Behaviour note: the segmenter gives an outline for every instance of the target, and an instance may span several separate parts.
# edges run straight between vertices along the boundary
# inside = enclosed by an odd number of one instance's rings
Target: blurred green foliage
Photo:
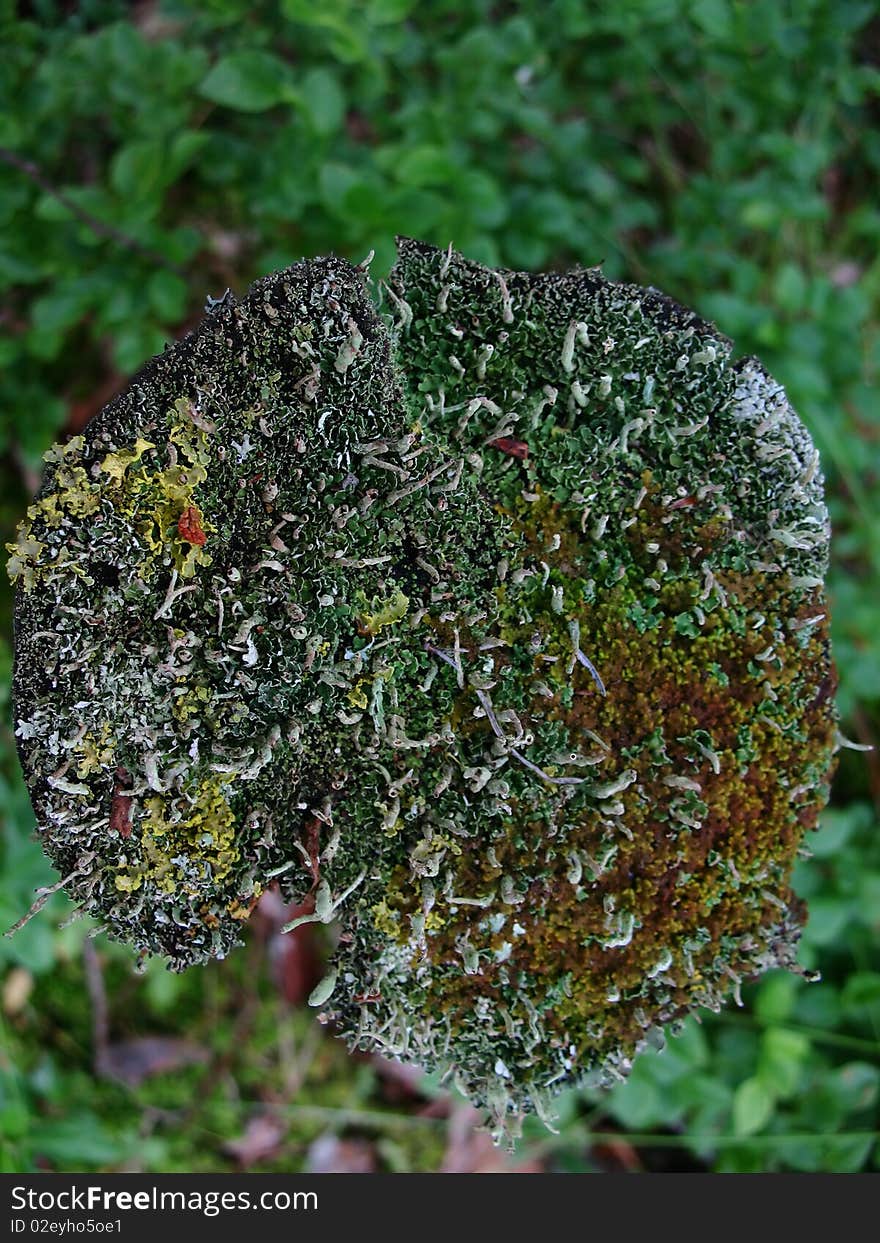
[[[195,322],[205,299],[301,257],[334,250],[358,261],[375,249],[374,275],[390,267],[395,231],[455,247],[484,262],[531,269],[602,263],[607,275],[655,285],[703,313],[782,380],[821,448],[836,532],[831,588],[845,734],[866,744],[877,737],[880,718],[880,516],[874,503],[880,470],[880,419],[874,394],[880,351],[876,313],[880,288],[880,15],[872,0],[549,0],[521,3],[480,0],[169,0],[132,6],[120,0],[0,2],[0,521],[8,532],[25,506],[45,447],[94,412],[141,362]],[[310,1016],[284,1011],[263,971],[249,974],[244,957],[174,978],[155,968],[136,978],[127,952],[101,944],[114,1036],[175,1032],[203,1042],[222,1069],[180,1068],[131,1089],[93,1077],[80,923],[57,931],[68,905],[60,895],[16,937],[0,944],[5,1036],[0,1051],[0,1132],[4,1169],[226,1169],[223,1145],[267,1098],[284,1101],[285,1138],[270,1168],[299,1168],[312,1138],[328,1130],[374,1136],[382,1169],[435,1169],[444,1151],[441,1125],[383,1101],[374,1072],[322,1035],[291,1093],[290,1044],[311,1046]],[[609,1130],[626,1137],[645,1168],[851,1171],[876,1167],[880,1084],[880,760],[844,750],[831,807],[796,880],[811,909],[800,961],[823,972],[820,985],[776,973],[746,990],[744,1007],[694,1023],[663,1052],[642,1055],[628,1083],[609,1094],[581,1091],[562,1098],[558,1137],[529,1125],[524,1149],[563,1171],[602,1168],[595,1145]],[[0,610],[0,812],[4,825],[0,919],[10,925],[52,875],[32,837],[32,815],[17,771],[8,706],[10,597],[4,588]],[[243,991],[254,1008],[248,1041],[235,1037]]]

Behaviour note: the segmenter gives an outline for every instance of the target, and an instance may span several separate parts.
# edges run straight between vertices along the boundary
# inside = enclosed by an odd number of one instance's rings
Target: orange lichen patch
[[[203,546],[206,542],[206,534],[202,526],[202,516],[198,508],[194,505],[189,505],[181,514],[177,521],[177,529],[179,538],[195,546]]]

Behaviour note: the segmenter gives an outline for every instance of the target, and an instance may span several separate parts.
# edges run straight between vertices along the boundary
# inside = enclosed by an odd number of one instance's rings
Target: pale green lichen
[[[739,982],[775,965],[793,967],[803,909],[788,885],[793,859],[826,800],[836,733],[824,579],[829,533],[816,452],[778,385],[709,326],[653,291],[607,282],[595,271],[543,276],[489,271],[454,254],[404,240],[382,320],[368,298],[362,273],[336,258],[301,264],[258,283],[242,303],[225,298],[197,333],[160,357],[71,444],[48,455],[46,480],[11,549],[10,572],[18,582],[16,713],[21,752],[44,842],[74,897],[115,935],[180,967],[226,953],[266,883],[306,906],[298,921],[340,922],[343,930],[330,976],[314,997],[354,1045],[448,1069],[505,1131],[529,1108],[546,1117],[557,1089],[588,1074],[607,1082],[626,1073],[635,1052],[696,1006],[718,1007]]]

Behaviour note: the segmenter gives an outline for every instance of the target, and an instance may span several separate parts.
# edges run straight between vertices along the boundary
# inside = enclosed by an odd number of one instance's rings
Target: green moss
[[[637,1050],[695,1007],[719,1007],[740,981],[775,965],[793,966],[803,909],[788,885],[793,860],[826,799],[837,733],[823,581],[829,533],[815,451],[784,395],[754,360],[732,361],[730,342],[663,296],[584,272],[552,277],[490,272],[454,254],[405,241],[389,287],[390,320],[373,310],[361,272],[335,259],[300,265],[258,283],[243,302],[223,301],[197,333],[155,361],[72,449],[55,453],[13,553],[12,572],[20,580],[16,704],[21,752],[46,846],[78,898],[113,934],[184,966],[229,951],[260,889],[273,879],[316,920],[342,922],[334,987],[322,1004],[353,1044],[452,1070],[504,1131],[528,1108],[547,1116],[556,1089],[588,1074],[606,1081],[625,1074]]]

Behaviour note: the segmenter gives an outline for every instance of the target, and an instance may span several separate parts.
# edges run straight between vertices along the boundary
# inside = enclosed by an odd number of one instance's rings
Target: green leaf
[[[733,1124],[734,1134],[738,1137],[745,1137],[756,1133],[763,1129],[773,1114],[774,1106],[774,1098],[763,1081],[757,1077],[751,1077],[742,1082],[735,1091],[733,1102]]]
[[[764,1033],[759,1060],[758,1074],[771,1094],[780,1099],[786,1099],[794,1095],[801,1083],[806,1061],[810,1052],[810,1042],[804,1034],[779,1027],[772,1027]]]
[[[36,283],[42,278],[42,272],[40,266],[34,262],[26,260],[6,249],[0,247],[0,288],[14,284]]]
[[[344,0],[335,0],[331,3],[314,4],[312,0],[282,0],[282,10],[289,19],[305,26],[322,30],[330,53],[343,63],[355,63],[364,59],[368,50],[367,38],[361,24],[356,21],[351,5]]]
[[[799,985],[798,979],[792,973],[776,970],[763,979],[759,985],[753,1006],[755,1015],[764,1023],[779,1023],[791,1015]]]
[[[116,153],[111,164],[111,183],[116,191],[125,198],[137,200],[148,199],[162,184],[165,171],[165,155],[164,144],[153,139],[144,139],[127,144]]]
[[[90,291],[83,286],[75,284],[59,284],[55,289],[33,302],[31,309],[31,321],[34,329],[40,333],[59,332],[67,329],[79,321],[87,309],[91,301]]]
[[[32,1124],[32,1120],[23,1101],[7,1099],[0,1108],[0,1132],[9,1139],[20,1139],[26,1136]],[[9,1098],[16,1089],[13,1085]],[[8,1089],[6,1084],[3,1084],[4,1089]]]
[[[822,1164],[824,1170],[836,1173],[854,1173],[863,1170],[875,1143],[875,1138],[870,1135],[832,1135],[825,1137]]]
[[[413,10],[416,6],[416,0],[369,0],[367,11],[369,20],[377,25],[388,24],[404,20]]]
[[[667,1057],[672,1061],[679,1061],[683,1070],[691,1077],[697,1069],[705,1067],[709,1061],[709,1046],[704,1028],[693,1018],[688,1018],[685,1022],[682,1030],[669,1044],[659,1058]]]
[[[658,1089],[647,1077],[644,1073],[637,1073],[638,1064],[626,1082],[615,1088],[609,1099],[611,1111],[620,1124],[629,1130],[640,1131],[661,1124],[665,1119],[666,1107]]]
[[[101,1120],[88,1112],[63,1119],[41,1121],[36,1125],[31,1141],[34,1151],[40,1156],[58,1165],[79,1168],[80,1162],[86,1165],[103,1165],[122,1160],[130,1149],[127,1139],[120,1140],[107,1129]]]
[[[416,187],[446,183],[454,179],[460,166],[447,149],[434,145],[425,144],[403,151],[394,163],[394,170],[397,178],[403,184]]]
[[[202,150],[209,140],[208,134],[196,131],[184,131],[175,136],[170,146],[168,157],[168,170],[166,174],[166,181],[175,180],[194,163]]]
[[[748,228],[759,230],[770,230],[778,225],[783,216],[780,204],[767,199],[756,199],[748,202],[742,208],[740,215],[741,222]]]
[[[852,907],[845,899],[831,896],[812,899],[809,907],[807,923],[804,932],[805,944],[817,946],[826,946],[838,941],[842,933],[854,914]]]
[[[165,964],[159,960],[153,960],[145,984],[145,991],[150,1004],[155,1010],[162,1014],[170,1012],[179,1001],[182,990],[180,976],[168,970]]]
[[[38,976],[46,973],[54,966],[56,958],[52,926],[48,921],[50,917],[43,912],[40,919],[33,919],[16,933],[8,946],[4,945],[0,954],[0,961],[15,963],[23,967],[33,975]],[[5,927],[11,926],[28,910],[29,902],[22,902],[19,908],[10,903],[1,908]]]
[[[833,858],[846,843],[855,831],[864,826],[865,820],[863,813],[867,811],[867,824],[871,819],[871,809],[862,804],[857,803],[845,808],[828,808],[822,813],[819,830],[808,838],[809,851],[817,858]]]
[[[322,136],[330,135],[339,129],[344,118],[346,106],[345,96],[336,74],[326,68],[315,68],[305,73],[298,96],[298,103],[316,133]]]
[[[732,34],[732,22],[731,5],[729,0],[696,0],[692,7],[693,18],[699,28],[713,40],[724,40]]]
[[[349,0],[325,0],[321,5],[317,5],[311,0],[282,0],[281,5],[282,11],[289,19],[308,26],[321,26],[345,20],[351,8]]]
[[[181,319],[185,312],[188,296],[188,288],[185,281],[174,273],[166,270],[159,270],[150,277],[147,286],[147,297],[152,308],[162,322],[173,323]]]
[[[875,1009],[880,1017],[880,972],[864,971],[850,975],[843,988],[841,998],[843,1007],[852,1017],[865,1019],[870,1009]]]
[[[776,302],[782,310],[793,314],[803,310],[807,294],[807,283],[805,275],[801,267],[794,263],[786,263],[781,266],[776,275],[774,283],[774,291]]]
[[[363,184],[363,174],[360,170],[347,165],[331,161],[322,165],[318,178],[318,182],[322,198],[327,206],[333,206],[340,203],[351,190]]]
[[[212,68],[200,85],[200,94],[213,102],[243,112],[262,112],[277,105],[287,98],[292,84],[291,68],[275,54],[261,51],[250,50],[232,53],[220,59]]]
[[[508,217],[510,210],[506,195],[498,182],[481,170],[473,169],[460,174],[456,182],[457,195],[463,202],[470,218],[484,228],[491,229],[497,228]]]
[[[121,372],[127,374],[136,370],[149,358],[162,352],[168,336],[154,324],[140,320],[121,327],[117,332],[113,345],[114,361]]]
[[[841,1021],[841,1004],[839,995],[835,986],[828,984],[813,984],[800,990],[796,996],[793,1018],[798,1022],[823,1030],[833,1030]]]
[[[880,1090],[880,1070],[877,1066],[863,1062],[851,1062],[837,1069],[833,1076],[829,1076],[828,1083],[848,1113],[855,1113],[871,1109],[875,1106]]]

